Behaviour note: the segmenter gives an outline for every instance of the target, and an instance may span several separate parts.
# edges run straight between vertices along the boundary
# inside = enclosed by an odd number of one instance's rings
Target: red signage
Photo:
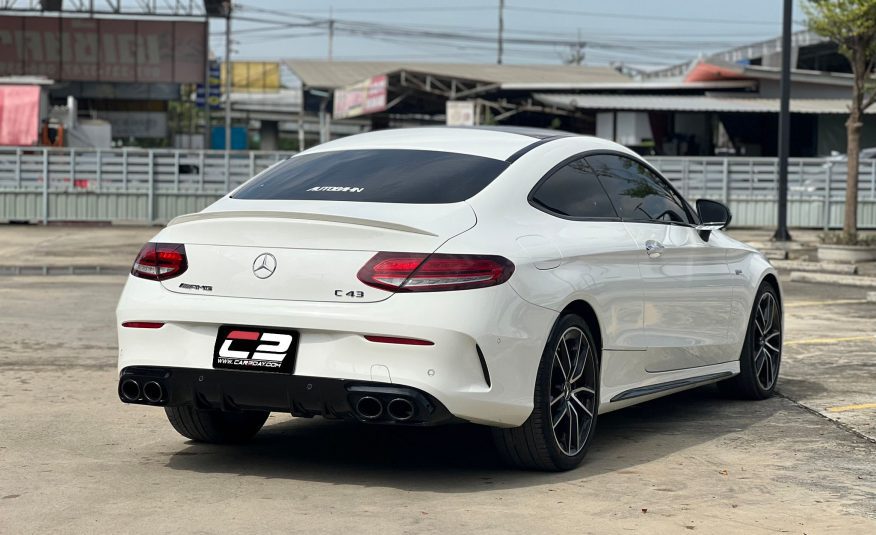
[[[41,75],[59,81],[91,81],[161,83],[202,83],[205,75],[205,22],[72,18],[36,16],[0,16],[0,76],[19,75]]]
[[[387,75],[379,75],[349,86],[334,91],[333,117],[337,119],[349,118],[386,110],[387,102]]]
[[[40,98],[40,86],[24,86],[0,85],[0,145],[31,145],[36,144],[39,124]]]

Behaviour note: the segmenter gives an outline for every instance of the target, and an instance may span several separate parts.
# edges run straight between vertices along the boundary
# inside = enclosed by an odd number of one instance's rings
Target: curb
[[[876,277],[868,277],[853,275],[844,275],[816,272],[810,272],[792,271],[789,278],[793,282],[808,282],[832,284],[872,288],[876,288]]]
[[[772,260],[771,263],[775,268],[792,271],[819,272],[837,274],[855,275],[858,271],[857,265],[828,262],[812,262],[793,260]]]

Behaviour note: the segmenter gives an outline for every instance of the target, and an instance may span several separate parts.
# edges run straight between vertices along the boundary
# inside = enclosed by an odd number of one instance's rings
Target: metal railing
[[[652,157],[648,160],[691,201],[698,198],[710,198],[723,201],[731,207],[736,226],[775,226],[778,194],[778,159],[771,157]],[[793,226],[829,229],[841,227],[846,191],[848,162],[834,158],[792,158],[789,162],[788,189],[789,223]],[[876,228],[876,160],[861,160],[859,167],[858,195],[859,211],[859,225],[863,228]]]
[[[147,223],[164,222],[180,214],[197,211],[267,167],[294,154],[290,152],[114,149],[66,149],[23,147],[0,148],[0,220],[69,220],[92,221],[132,220]],[[775,158],[711,157],[652,157],[648,160],[689,199],[712,198],[730,204],[737,226],[755,226],[775,224],[779,161]],[[840,225],[845,196],[847,163],[838,159],[794,158],[789,165],[789,213],[791,226],[830,228]],[[860,166],[859,193],[860,226],[876,229],[876,160],[864,160]]]
[[[206,205],[271,165],[294,154],[290,152],[177,150],[159,149],[60,149],[56,148],[0,147],[0,220],[39,219],[45,222],[58,219],[98,220],[134,219],[149,223],[167,220],[181,212]],[[38,192],[40,196],[39,215],[35,217],[33,196]],[[196,202],[172,203],[172,199],[197,198]],[[135,206],[120,210],[118,204],[131,205]],[[174,211],[173,204],[181,205]],[[145,203],[145,212],[139,205]]]

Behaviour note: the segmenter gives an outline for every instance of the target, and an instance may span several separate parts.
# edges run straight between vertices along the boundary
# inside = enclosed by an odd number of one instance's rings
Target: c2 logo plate
[[[297,331],[260,327],[223,325],[219,329],[214,347],[213,368],[281,373],[289,373],[293,371],[299,336]]]

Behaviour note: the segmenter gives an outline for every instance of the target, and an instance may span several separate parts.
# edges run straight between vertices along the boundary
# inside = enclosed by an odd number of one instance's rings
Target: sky
[[[506,0],[504,15],[505,36],[510,40],[561,41],[547,44],[506,43],[502,62],[512,64],[558,64],[572,55],[573,43],[583,42],[583,65],[603,65],[618,63],[645,68],[679,63],[705,53],[776,37],[781,33],[782,0],[601,0],[544,0],[538,1]],[[232,60],[274,60],[286,58],[328,59],[328,35],[325,19],[337,20],[333,46],[334,60],[392,60],[475,63],[496,63],[497,55],[498,0],[238,0],[232,24]],[[211,48],[220,59],[224,56],[224,20],[211,21]],[[794,30],[803,29],[800,0],[795,0]]]

